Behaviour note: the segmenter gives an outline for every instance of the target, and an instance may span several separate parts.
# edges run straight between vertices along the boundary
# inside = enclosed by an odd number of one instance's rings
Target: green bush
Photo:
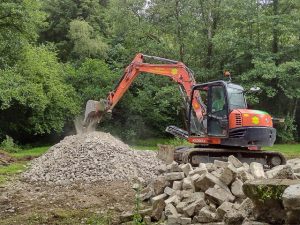
[[[11,136],[6,135],[6,138],[2,141],[0,146],[1,146],[2,149],[10,153],[15,153],[19,151],[20,151],[20,147],[14,142],[13,138],[9,137]]]
[[[291,143],[295,142],[296,138],[295,139],[296,135],[297,127],[294,120],[290,117],[288,115],[285,119],[285,120],[284,124],[280,124],[277,128],[277,131],[278,143]]]

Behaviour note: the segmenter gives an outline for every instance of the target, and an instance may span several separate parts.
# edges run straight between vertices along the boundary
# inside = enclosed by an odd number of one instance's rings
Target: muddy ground
[[[3,225],[56,224],[119,224],[118,217],[124,211],[132,210],[134,207],[134,191],[128,183],[121,182],[107,183],[81,184],[77,184],[67,187],[59,187],[30,184],[17,180],[15,180],[0,187],[0,224]]]

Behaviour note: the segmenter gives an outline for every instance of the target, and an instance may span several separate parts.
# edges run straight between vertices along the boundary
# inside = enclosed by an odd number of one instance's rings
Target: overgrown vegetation
[[[299,28],[300,24],[300,2],[293,0],[272,1],[242,0],[199,1],[191,0],[154,0],[150,1],[142,0],[121,1],[117,0],[63,0],[59,1],[45,0],[3,0],[0,4],[0,135],[1,142],[7,134],[20,143],[32,142],[45,135],[60,135],[63,130],[68,131],[76,114],[80,114],[87,99],[98,99],[106,96],[107,92],[112,89],[122,74],[124,67],[128,65],[137,52],[183,61],[187,65],[194,70],[197,82],[203,82],[222,78],[223,69],[231,71],[234,81],[248,87],[255,85],[262,87],[262,94],[247,97],[250,107],[268,111],[275,117],[282,117],[286,119],[284,124],[278,126],[278,141],[291,142],[299,140],[300,54]],[[183,127],[183,111],[178,89],[175,84],[162,77],[141,75],[132,86],[113,112],[113,120],[103,123],[101,128],[131,142],[142,138],[166,136],[164,130],[167,125],[175,125]]]
[[[139,196],[140,196],[140,187],[138,187],[136,191],[135,200],[135,205],[133,219],[133,224],[136,225],[145,225],[144,221],[143,223],[143,218],[141,214],[140,215],[141,205],[142,201],[141,200]]]
[[[20,149],[20,147],[14,142],[13,138],[9,137],[11,136],[6,135],[5,139],[1,142],[0,147],[6,151],[10,153],[15,153],[19,151]]]

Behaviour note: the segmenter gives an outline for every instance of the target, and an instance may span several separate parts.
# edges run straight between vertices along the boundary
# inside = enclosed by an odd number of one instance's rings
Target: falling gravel
[[[42,182],[50,184],[54,184],[65,185],[76,182],[85,182],[89,183],[99,181],[133,181],[137,179],[147,182],[155,177],[157,168],[163,163],[156,158],[156,153],[152,151],[139,151],[131,149],[130,147],[110,134],[101,132],[94,132],[85,134],[69,136],[64,139],[59,143],[53,146],[42,156],[32,161],[30,167],[22,176],[27,182]]]

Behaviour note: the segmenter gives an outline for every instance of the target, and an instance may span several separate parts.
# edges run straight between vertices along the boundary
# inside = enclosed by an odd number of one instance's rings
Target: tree
[[[69,34],[70,38],[74,45],[72,53],[74,54],[74,58],[78,58],[80,59],[88,57],[92,57],[105,58],[108,46],[107,45],[102,39],[100,36],[95,34],[93,27],[90,26],[87,22],[79,20],[73,20],[70,24],[70,30]]]
[[[105,24],[103,13],[107,3],[106,1],[90,0],[83,0],[79,1],[75,0],[45,0],[42,8],[48,13],[47,21],[48,25],[41,33],[40,38],[41,42],[53,42],[58,50],[58,55],[61,60],[65,62],[75,59],[76,61],[80,55],[77,54],[83,53],[82,57],[87,56],[94,56],[87,52],[83,52],[84,48],[78,46],[82,44],[90,49],[93,48],[100,48],[95,44],[100,44],[102,51],[105,46],[102,40],[106,34],[106,22]],[[74,40],[74,34],[77,38],[79,33],[75,34],[77,29],[84,29],[85,32],[81,38]],[[93,45],[92,41],[97,41]],[[80,41],[84,41],[84,43],[79,43]],[[95,55],[99,57],[99,54]]]
[[[1,109],[0,113],[1,123],[0,127],[1,135],[6,134],[19,140],[32,135],[43,134],[48,134],[54,131],[61,132],[67,120],[72,120],[74,116],[78,113],[79,106],[76,94],[72,86],[65,84],[65,80],[66,74],[63,65],[57,62],[56,54],[52,52],[45,46],[35,47],[29,45],[24,48],[20,59],[15,66],[5,70],[1,70],[0,89],[0,103]]]
[[[38,30],[44,25],[45,13],[40,10],[41,6],[41,2],[38,0],[4,0],[0,2],[0,69],[7,68],[15,64],[16,60],[20,59],[20,50],[29,43],[35,41],[38,37]]]

